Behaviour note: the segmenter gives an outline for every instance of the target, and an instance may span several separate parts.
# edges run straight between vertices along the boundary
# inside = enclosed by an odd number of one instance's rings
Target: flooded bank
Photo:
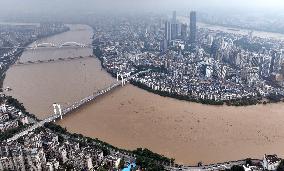
[[[187,102],[159,96],[145,91],[131,85],[117,89],[80,110],[67,116],[57,123],[73,132],[80,133],[92,137],[96,137],[113,145],[128,149],[134,149],[138,147],[146,147],[158,153],[175,158],[178,163],[195,164],[199,161],[207,163],[239,159],[250,157],[255,158],[260,158],[266,153],[276,153],[283,157],[284,151],[282,147],[284,143],[284,122],[284,104],[259,105],[246,107],[210,106]],[[56,102],[63,105],[67,105],[115,82],[106,72],[101,69],[100,61],[94,58],[85,59],[11,67],[8,71],[4,83],[4,87],[10,86],[13,90],[7,93],[18,99],[25,105],[28,111],[42,119],[53,113],[52,103]],[[64,48],[62,49],[42,49],[31,51],[25,51],[20,59],[21,62],[84,56],[92,55],[92,48]],[[38,41],[42,43],[48,42],[57,44],[66,42],[91,43],[92,29],[84,25],[72,25],[70,31]]]
[[[85,135],[98,138],[121,148],[134,149],[138,147],[146,147],[154,151],[170,157],[174,157],[178,162],[183,163],[195,164],[199,161],[206,163],[211,163],[223,161],[241,159],[249,157],[254,158],[261,158],[265,153],[269,154],[271,153],[284,154],[284,150],[281,148],[284,141],[283,133],[284,129],[283,123],[284,119],[283,115],[284,105],[281,104],[261,105],[246,107],[232,107],[226,106],[218,107],[186,102],[159,96],[145,91],[130,85],[128,85],[99,100],[59,122],[58,123],[72,132],[81,133]]]

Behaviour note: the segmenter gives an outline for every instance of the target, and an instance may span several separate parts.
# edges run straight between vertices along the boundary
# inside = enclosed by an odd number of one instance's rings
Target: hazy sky
[[[212,10],[217,8],[220,9],[254,9],[271,11],[284,9],[284,0],[0,0],[0,12],[5,14],[12,13],[32,13],[36,12],[39,13],[50,12],[54,13],[65,12],[82,12],[109,11],[125,11],[129,10],[146,11],[171,10],[178,9],[176,10],[184,9],[182,10],[193,9],[202,10],[210,9]]]

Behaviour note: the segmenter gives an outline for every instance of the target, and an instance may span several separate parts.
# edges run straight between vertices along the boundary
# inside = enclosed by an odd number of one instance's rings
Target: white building
[[[278,155],[273,154],[275,155],[266,155],[265,153],[263,161],[263,165],[264,169],[269,170],[271,171],[276,170],[279,165],[281,161],[281,159],[276,156]]]

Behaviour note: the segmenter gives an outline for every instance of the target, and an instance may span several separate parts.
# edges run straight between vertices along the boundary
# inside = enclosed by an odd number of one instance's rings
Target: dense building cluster
[[[101,146],[101,144],[90,139],[87,139],[81,136],[77,136],[70,134],[60,134],[60,133],[47,128],[39,128],[39,129],[22,138],[17,141],[9,142],[4,142],[0,144],[0,170],[15,170],[19,171],[34,170],[39,171],[43,170],[47,171],[60,170],[96,170],[104,168],[106,170],[110,170],[117,169],[134,160],[134,158],[129,155],[124,154],[106,147]]]
[[[7,103],[7,99],[2,97],[1,98],[6,100],[0,105],[0,133],[3,133],[7,131],[28,125],[33,121],[19,109],[17,107]]]
[[[178,21],[176,11],[170,20],[159,17],[142,17],[96,18],[96,24],[93,28],[95,33],[93,43],[94,53],[101,61],[104,68],[114,76],[133,75],[131,82],[136,85],[158,94],[177,98],[205,103],[218,104],[228,103],[238,105],[255,104],[266,98],[275,101],[282,100],[284,93],[283,89],[284,83],[284,68],[283,49],[284,41],[266,38],[254,37],[251,31],[247,36],[202,28],[197,29],[197,12],[190,12],[189,24]],[[27,127],[38,123],[37,119],[32,115],[26,112],[23,106],[15,99],[1,95],[0,100],[0,170],[17,170],[21,171],[34,170],[40,171],[67,170],[95,170],[99,171],[114,170],[208,170],[275,170],[284,166],[284,162],[275,155],[265,155],[263,160],[241,160],[209,165],[187,166],[175,164],[174,160],[154,153],[146,149],[141,148],[131,151],[119,149],[96,139],[89,138],[79,134],[73,134],[52,123],[48,123],[20,137],[16,140],[10,141],[9,138],[22,131]],[[40,24],[42,25],[0,26],[0,66],[2,73],[14,62],[28,44],[39,38],[62,32],[68,29],[63,24]],[[140,71],[146,71],[139,75]]]
[[[21,137],[16,140],[8,140],[14,135],[22,131],[33,124],[37,124],[38,120],[32,115],[26,112],[25,109],[17,100],[7,96],[2,95],[0,100],[2,101],[0,108],[0,170],[8,170],[23,171],[32,170],[36,171],[71,170],[113,170],[126,167],[136,167],[135,163],[133,163],[135,160],[134,153],[118,149],[96,139],[87,138],[79,134],[71,134],[64,129],[52,123],[46,123],[44,126],[30,132],[26,135]]]
[[[283,49],[284,41],[275,39],[255,37],[251,31],[246,35],[235,34],[222,31],[214,31],[207,28],[201,28],[197,29],[196,22],[196,12],[191,12],[189,21],[190,25],[189,30],[186,23],[182,23],[177,20],[175,11],[171,20],[164,20],[159,17],[139,18],[134,19],[130,17],[121,19],[98,19],[98,23],[94,27],[95,33],[93,45],[95,55],[101,59],[103,65],[111,74],[122,73],[136,72],[142,69],[152,69],[152,71],[133,79],[134,84],[159,94],[205,103],[216,104],[223,104],[224,102],[235,105],[246,105],[269,101],[280,101],[283,97],[284,76]]]
[[[13,24],[1,24],[0,27],[0,76],[2,76],[11,64],[14,63],[21,54],[26,46],[36,40],[40,38],[41,38],[63,32],[68,30],[68,27],[60,23],[42,23],[40,24],[25,24],[27,25],[21,24],[17,25]]]

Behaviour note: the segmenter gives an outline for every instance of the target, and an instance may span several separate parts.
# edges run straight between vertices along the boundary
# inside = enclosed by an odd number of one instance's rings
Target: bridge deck
[[[77,57],[61,58],[56,59],[42,60],[32,61],[22,62],[18,62],[11,66],[16,66],[31,65],[38,64],[49,63],[53,63],[67,61],[77,60],[81,59],[92,58],[93,56],[91,55],[89,56],[81,56]]]
[[[113,84],[108,87],[98,91],[95,93],[84,98],[79,101],[75,102],[71,105],[67,107],[62,110],[62,115],[58,114],[53,114],[51,115],[47,118],[37,123],[36,123],[27,129],[17,134],[16,134],[11,138],[7,139],[7,142],[11,142],[16,140],[21,137],[28,134],[30,132],[31,132],[36,129],[43,126],[46,123],[48,123],[56,120],[63,117],[69,113],[70,113],[81,107],[85,104],[97,99],[99,97],[104,95],[114,89],[124,84],[120,81]],[[134,77],[139,75],[140,74],[145,73],[150,71],[150,69],[148,70],[139,72],[125,79],[128,81]]]

